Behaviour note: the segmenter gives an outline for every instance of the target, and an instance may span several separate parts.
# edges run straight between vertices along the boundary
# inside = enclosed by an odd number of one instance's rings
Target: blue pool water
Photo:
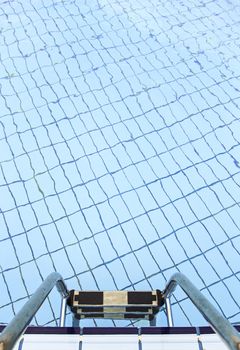
[[[62,274],[70,288],[91,289],[163,289],[167,280],[176,270],[185,273],[220,310],[232,322],[239,322],[240,250],[240,145],[240,123],[239,119],[240,91],[240,6],[237,0],[208,1],[204,0],[142,0],[138,1],[78,0],[10,0],[0,2],[0,249],[0,322],[8,322],[50,272],[56,270]],[[175,325],[203,324],[203,320],[179,289],[172,301]],[[50,298],[51,306],[46,302],[34,321],[38,324],[56,325],[60,300],[54,292]],[[158,324],[166,324],[165,316],[158,318]],[[93,321],[86,321],[88,325],[99,324]],[[105,321],[105,325],[113,325],[112,321]]]

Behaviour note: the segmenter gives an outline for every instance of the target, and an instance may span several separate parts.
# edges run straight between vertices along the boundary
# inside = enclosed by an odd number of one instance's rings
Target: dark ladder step
[[[91,318],[118,319],[145,319],[150,321],[151,325],[155,325],[155,316],[159,311],[164,302],[162,294],[160,290],[148,291],[83,291],[71,290],[68,300],[68,304],[73,314],[74,326],[77,326],[80,319]]]

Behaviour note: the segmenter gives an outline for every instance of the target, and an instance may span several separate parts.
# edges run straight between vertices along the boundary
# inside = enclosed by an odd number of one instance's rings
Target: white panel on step
[[[82,350],[134,350],[138,350],[138,338],[137,334],[108,334],[110,335],[103,334],[95,335],[97,334],[93,335],[83,335],[82,340]]]
[[[179,332],[174,334],[165,333],[159,334],[156,329],[152,331],[142,329],[141,341],[140,345],[137,330],[134,334],[128,330],[127,334],[121,330],[121,334],[113,332],[109,333],[100,332],[96,335],[96,330],[93,331],[89,330],[87,334],[83,332],[83,335],[75,334],[25,334],[22,347],[19,347],[19,341],[13,350],[95,350],[177,350],[197,350],[201,349],[206,350],[226,350],[228,349],[218,335],[214,334],[205,334],[202,331],[200,336],[193,333],[185,333],[186,331]]]
[[[80,336],[78,335],[73,334],[69,335],[65,334],[25,334],[23,339],[24,339],[21,349],[24,350],[79,350],[79,346]],[[13,350],[18,350],[19,348],[19,342],[14,348]]]
[[[199,336],[199,340],[200,340],[202,344],[203,350],[228,350],[228,348],[225,344],[217,334],[202,334]]]
[[[199,350],[199,348],[197,339],[197,335],[193,334],[144,334],[141,336],[142,346],[142,350]]]

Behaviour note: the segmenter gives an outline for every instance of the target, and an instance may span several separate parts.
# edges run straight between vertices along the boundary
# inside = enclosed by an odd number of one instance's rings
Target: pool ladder
[[[214,330],[231,350],[240,350],[240,335],[227,319],[223,317],[220,313],[206,298],[191,282],[186,276],[181,273],[175,273],[170,279],[162,293],[166,310],[167,320],[169,328],[173,326],[173,321],[170,298],[177,285],[179,285],[203,316],[209,323]],[[61,275],[57,272],[53,272],[44,280],[40,286],[6,327],[0,335],[0,350],[11,350],[25,331],[27,327],[55,285],[62,298],[61,307],[59,326],[64,327],[65,323],[67,303],[69,296],[69,292],[65,283]]]

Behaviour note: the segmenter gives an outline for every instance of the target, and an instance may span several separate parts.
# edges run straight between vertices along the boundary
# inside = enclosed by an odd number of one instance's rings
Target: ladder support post
[[[65,297],[62,297],[61,304],[60,314],[59,327],[65,327],[66,315],[67,303],[67,299],[69,298]]]
[[[151,327],[155,327],[156,325],[156,316],[153,316],[155,317],[151,320],[150,321],[150,325]]]
[[[75,317],[75,315],[73,315],[72,318],[72,327],[79,327],[80,323],[80,320]]]
[[[171,304],[170,297],[166,297],[165,301],[165,305],[166,309],[167,319],[168,327],[172,327],[174,326],[172,313],[172,309]]]

